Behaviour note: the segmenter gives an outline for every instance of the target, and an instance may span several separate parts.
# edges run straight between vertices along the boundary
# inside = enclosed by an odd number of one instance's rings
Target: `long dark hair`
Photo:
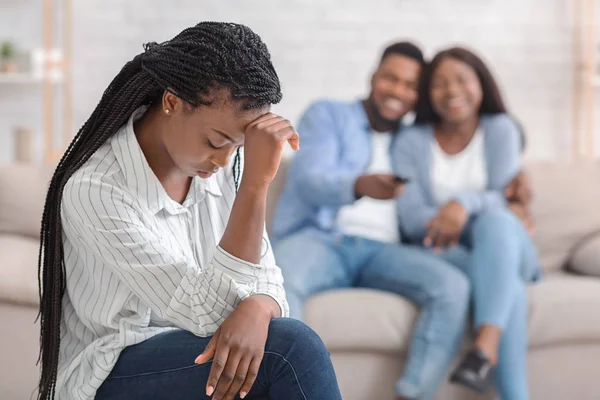
[[[430,99],[430,91],[433,72],[434,72],[442,61],[446,59],[451,58],[458,60],[468,65],[475,70],[482,88],[483,95],[481,105],[479,110],[479,114],[498,114],[507,112],[501,93],[495,80],[491,72],[482,59],[472,52],[462,47],[455,47],[439,52],[433,59],[424,69],[421,78],[419,88],[419,99],[416,106],[416,114],[415,123],[435,123],[440,122],[440,117],[433,109]]]
[[[71,143],[59,163],[51,180],[45,203],[42,221],[39,260],[39,284],[41,331],[40,338],[41,375],[39,385],[38,399],[53,399],[55,394],[59,357],[62,299],[66,286],[61,219],[61,201],[64,187],[69,179],[129,118],[136,109],[143,105],[150,105],[160,101],[165,91],[171,92],[194,107],[210,105],[209,94],[212,89],[228,88],[233,100],[243,100],[245,109],[257,108],[278,103],[282,97],[279,80],[270,59],[270,53],[260,37],[246,26],[229,23],[203,22],[182,32],[171,40],[160,44],[151,43],[144,46],[145,51],[126,64],[105,91],[99,103]],[[236,159],[239,169],[239,158]]]

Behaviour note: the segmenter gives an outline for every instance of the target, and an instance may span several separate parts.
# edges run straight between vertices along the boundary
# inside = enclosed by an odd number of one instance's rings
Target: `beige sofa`
[[[537,223],[535,240],[541,255],[546,276],[542,282],[530,288],[529,361],[528,366],[532,400],[600,400],[600,394],[600,283],[600,235],[593,234],[600,229],[600,167],[593,165],[575,165],[556,163],[536,163],[528,167],[536,195],[533,207]],[[395,381],[400,375],[417,310],[407,301],[396,295],[364,289],[348,289],[328,292],[316,296],[307,303],[305,320],[320,334],[331,354],[336,370],[344,400],[395,400],[393,389]],[[446,384],[440,389],[437,399],[442,400],[490,399],[494,396],[476,396],[453,385]],[[568,256],[572,258],[570,273],[564,269]],[[276,194],[279,189],[277,184],[272,189]]]
[[[591,165],[536,164],[529,167],[537,197],[534,206],[537,222],[536,241],[539,247],[547,274],[546,280],[530,289],[530,340],[529,365],[532,400],[600,400],[600,381],[597,377],[600,361],[600,278],[577,275],[562,268],[572,252],[572,268],[582,274],[600,276],[600,238],[590,234],[600,228],[600,169]],[[0,364],[0,399],[14,400],[29,399],[37,382],[38,326],[34,323],[37,313],[37,265],[39,224],[46,187],[51,171],[25,166],[0,166],[0,282],[0,352],[4,361]],[[331,352],[345,400],[392,400],[394,381],[399,375],[417,310],[408,302],[397,296],[367,290],[352,289],[325,293],[314,298],[307,304],[307,321],[322,337]],[[440,391],[438,399],[466,400],[479,398],[446,384]],[[270,198],[270,212],[281,182],[280,178],[273,186]]]

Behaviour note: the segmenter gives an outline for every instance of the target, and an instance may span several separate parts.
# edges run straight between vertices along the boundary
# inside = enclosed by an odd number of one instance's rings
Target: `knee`
[[[434,298],[447,309],[448,312],[455,314],[458,316],[465,316],[468,310],[471,292],[471,287],[470,282],[467,276],[458,270],[449,267],[444,275],[440,277],[439,281],[437,283]]]
[[[274,342],[276,347],[285,349],[288,354],[292,353],[301,356],[307,356],[319,359],[324,357],[328,358],[329,354],[326,349],[324,344],[318,334],[304,323],[298,320],[290,318],[278,318],[271,321],[269,328],[269,339]]]
[[[518,221],[515,216],[509,210],[502,208],[497,209],[487,210],[477,215],[477,216],[473,224],[473,230],[479,232],[491,229],[494,230],[502,229],[502,227],[513,227]]]

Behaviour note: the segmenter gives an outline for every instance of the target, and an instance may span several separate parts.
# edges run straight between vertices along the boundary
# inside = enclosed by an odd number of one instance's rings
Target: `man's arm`
[[[302,139],[301,149],[296,153],[289,171],[290,183],[297,185],[299,189],[298,193],[307,202],[316,206],[340,206],[350,204],[356,200],[355,185],[358,175],[341,171],[338,164],[341,149],[340,142],[341,129],[338,121],[336,121],[332,104],[325,101],[312,104],[301,118],[298,129]]]

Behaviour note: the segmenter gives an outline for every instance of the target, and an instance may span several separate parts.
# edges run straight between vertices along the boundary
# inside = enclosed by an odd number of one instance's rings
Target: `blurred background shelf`
[[[72,0],[21,0],[12,6],[4,7],[1,12],[9,14],[14,10],[14,17],[18,22],[22,8],[39,10],[41,37],[28,43],[22,43],[14,38],[9,31],[5,30],[0,38],[0,84],[3,95],[19,96],[23,93],[19,88],[26,87],[29,94],[39,105],[41,118],[33,122],[24,115],[14,112],[11,125],[6,128],[12,129],[15,135],[13,160],[19,162],[27,161],[36,163],[40,161],[39,151],[41,146],[41,163],[53,164],[65,150],[73,135],[72,124],[72,10]],[[27,132],[26,138],[17,138],[19,134],[26,135],[22,132]],[[38,23],[33,19],[26,22],[30,24]],[[24,143],[31,147],[26,150]],[[8,69],[6,63],[10,65]]]
[[[19,72],[13,73],[0,73],[0,84],[38,84],[43,82],[42,77],[37,77],[32,74]]]
[[[38,85],[44,83],[44,77],[30,73],[24,72],[15,72],[13,73],[0,73],[0,84],[13,85]],[[49,77],[48,79],[50,83],[59,84],[63,82],[63,79],[60,77]]]

